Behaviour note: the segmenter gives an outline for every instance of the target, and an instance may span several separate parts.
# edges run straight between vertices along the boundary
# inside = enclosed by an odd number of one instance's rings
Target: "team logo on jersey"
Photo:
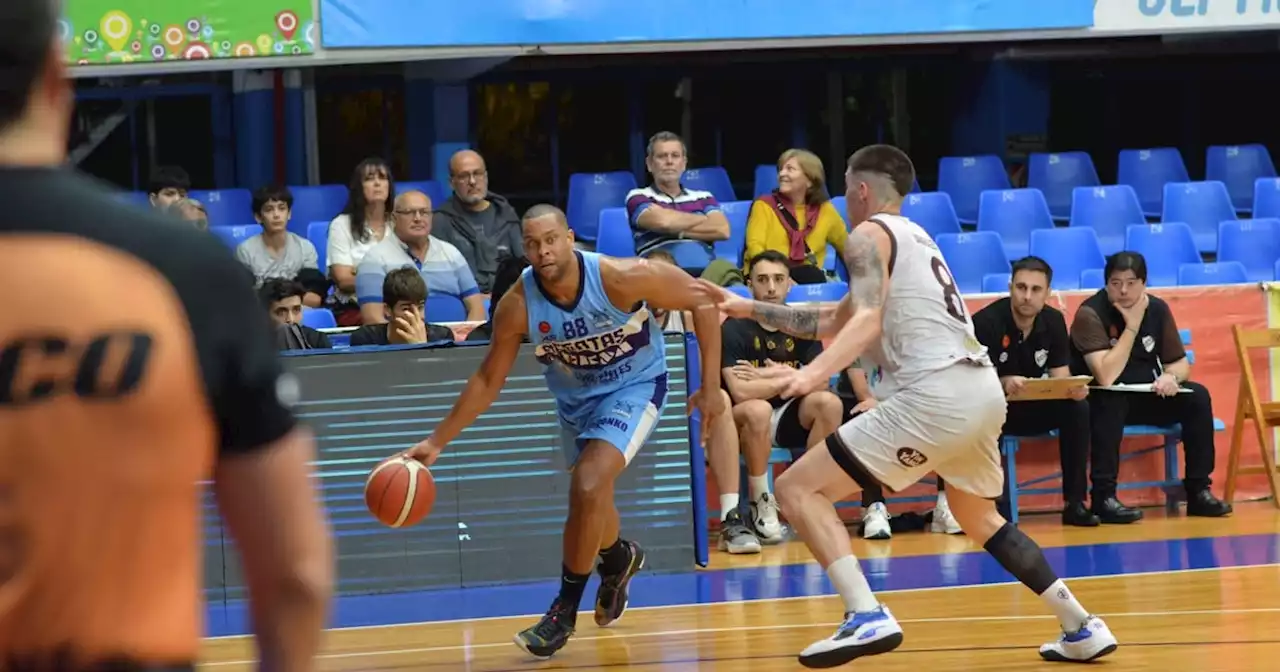
[[[541,334],[548,334],[551,330],[551,326],[547,321],[543,321],[538,324],[538,329]]]
[[[535,356],[540,363],[547,366],[563,365],[573,369],[598,369],[614,364],[631,356],[638,350],[650,344],[650,332],[648,328],[649,313],[646,307],[631,316],[627,322],[616,329],[566,340],[547,340],[535,346]]]
[[[1007,362],[1008,358],[1008,353],[1002,351],[999,356],[999,362],[1003,364],[1003,363]]]
[[[928,462],[927,455],[916,449],[908,447],[898,449],[896,456],[899,462],[904,466],[910,468],[914,468],[922,466]]]
[[[613,325],[613,318],[604,312],[598,311],[591,311],[589,315],[590,318],[594,327],[598,329],[607,329]]]
[[[790,337],[786,337],[784,341],[784,347],[787,352],[793,352],[795,348],[795,343],[794,339]]]
[[[1142,344],[1145,351],[1149,353],[1153,351],[1155,346],[1154,338],[1150,335],[1145,335],[1142,339]]]
[[[1044,349],[1034,351],[1034,360],[1037,367],[1044,367],[1047,361],[1047,351],[1048,350]]]

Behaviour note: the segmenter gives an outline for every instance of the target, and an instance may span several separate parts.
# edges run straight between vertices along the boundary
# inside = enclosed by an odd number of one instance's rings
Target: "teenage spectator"
[[[195,199],[187,197],[176,201],[169,206],[167,211],[183,221],[191,223],[196,228],[203,231],[208,229],[208,215],[203,203]]]
[[[484,303],[471,270],[457,248],[431,235],[433,213],[429,197],[420,191],[409,191],[396,198],[394,208],[395,223],[393,232],[366,253],[356,275],[356,286],[363,324],[382,324],[387,318],[381,292],[383,280],[390,271],[405,267],[415,268],[423,276],[428,294],[451,295],[461,299],[467,310],[467,320],[480,322],[485,319]]]
[[[651,137],[647,146],[646,166],[653,179],[651,186],[632,190],[627,194],[626,206],[638,256],[647,257],[659,248],[671,253],[676,245],[700,246],[710,260],[715,258],[712,242],[729,239],[731,226],[711,192],[686,189],[679,180],[687,168],[687,153],[683,140],[674,133],[663,131]],[[685,269],[697,273],[704,269]]]
[[[1040,257],[1028,256],[1013,263],[1008,296],[991,303],[971,316],[975,334],[994,362],[1007,396],[1019,394],[1028,379],[1070,377],[1070,343],[1065,317],[1057,308],[1045,305],[1052,279],[1052,268]],[[1100,521],[1085,505],[1087,482],[1090,410],[1086,399],[1089,390],[1082,384],[1065,399],[1010,402],[1002,434],[1014,436],[1040,436],[1057,429],[1065,506],[1061,516],[1063,524],[1086,527],[1097,526]]]
[[[326,334],[301,324],[305,289],[296,281],[280,278],[266,280],[258,289],[259,299],[269,313],[277,328],[277,343],[280,350],[309,349],[324,349],[331,348],[331,342]]]
[[[341,214],[330,223],[327,247],[328,274],[336,289],[328,300],[340,326],[357,326],[361,324],[359,305],[356,296],[356,272],[366,253],[385,238],[388,231],[393,228],[392,215],[394,196],[393,176],[387,163],[381,159],[369,158],[360,163],[353,172],[349,185],[348,199]]]
[[[158,167],[152,175],[148,190],[149,202],[155,208],[163,210],[168,208],[176,202],[186,198],[191,186],[191,182],[188,173],[180,167],[172,166]]]
[[[432,236],[456,247],[465,259],[473,274],[482,294],[491,293],[498,265],[504,258],[524,255],[519,215],[504,197],[490,192],[487,169],[483,158],[475,151],[463,150],[453,155],[449,164],[452,195],[435,209]]]
[[[732,402],[731,418],[736,428],[737,442],[729,441],[734,432],[713,432],[709,458],[720,491],[721,529],[720,548],[731,553],[758,553],[761,544],[779,543],[783,536],[778,517],[778,507],[767,483],[768,458],[773,446],[801,451],[822,441],[843,422],[843,406],[837,395],[823,389],[792,400],[780,398],[783,380],[779,373],[809,365],[822,351],[821,341],[800,339],[765,327],[750,318],[734,318],[723,322],[722,379]],[[792,285],[787,258],[777,251],[767,250],[749,261],[748,280],[755,301],[782,305]],[[750,530],[738,513],[738,479],[740,454],[746,457],[750,497]]]
[[[505,258],[498,266],[493,283],[488,314],[488,321],[474,328],[467,336],[466,341],[471,342],[488,342],[491,338],[491,334],[493,318],[501,299],[510,288],[520,282],[524,269],[530,265],[522,254]]]
[[[323,275],[319,272],[316,249],[309,240],[287,230],[291,215],[293,196],[287,187],[271,186],[258,189],[252,196],[253,218],[262,226],[262,232],[240,243],[235,250],[236,258],[250,270],[259,286],[267,279],[277,278],[298,280],[308,292],[303,302],[310,307],[319,307],[328,288]]]
[[[385,308],[384,324],[367,324],[351,333],[350,346],[417,344],[419,343],[455,340],[451,328],[427,322],[426,308],[427,286],[418,271],[412,267],[396,269],[388,273],[382,283],[382,303]]]
[[[815,154],[806,150],[788,149],[778,159],[778,188],[770,194],[760,197],[752,204],[745,233],[746,245],[745,258],[750,259],[766,250],[775,250],[783,254],[790,265],[792,278],[798,283],[809,284],[826,282],[824,264],[829,245],[842,250],[848,232],[842,216],[831,203],[826,191],[823,163]]]
[[[1116,497],[1119,454],[1125,425],[1134,424],[1168,426],[1180,422],[1185,458],[1184,482],[1188,516],[1220,517],[1231,513],[1232,507],[1209,492],[1215,456],[1212,402],[1207,388],[1189,379],[1191,371],[1174,317],[1167,303],[1146,291],[1147,267],[1142,254],[1125,251],[1108,257],[1104,270],[1106,286],[1084,302],[1077,311],[1071,329],[1073,372],[1094,376],[1094,386],[1108,387],[1114,385],[1140,386],[1148,391],[1092,390],[1088,398],[1091,412],[1092,510],[1105,523],[1129,523],[1142,519],[1142,511],[1124,506]]]

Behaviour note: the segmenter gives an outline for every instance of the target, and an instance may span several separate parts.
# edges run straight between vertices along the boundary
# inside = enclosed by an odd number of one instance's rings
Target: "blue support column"
[[[236,186],[253,189],[275,182],[275,155],[274,84],[271,72],[235,71],[233,75],[233,97],[236,179]]]
[[[212,129],[214,173],[214,187],[220,189],[234,188],[236,181],[236,162],[235,140],[233,130],[233,114],[232,96],[228,90],[221,88],[210,97]]]
[[[302,70],[290,69],[283,73],[285,90],[284,97],[284,117],[285,171],[286,185],[307,185],[307,154],[308,148],[306,143],[304,89]]]
[[[448,180],[448,162],[455,152],[469,148],[471,135],[470,92],[467,82],[435,81],[429,78],[429,72],[410,64],[405,69],[405,100],[408,122],[406,131],[410,179],[419,180],[425,179]]]
[[[1039,64],[997,60],[984,64],[975,64],[980,70],[972,80],[976,92],[970,99],[969,105],[956,119],[953,126],[951,155],[959,156],[986,154],[995,154],[1007,159],[1007,140],[1014,136],[1047,135],[1049,112],[1049,84],[1047,74]]]

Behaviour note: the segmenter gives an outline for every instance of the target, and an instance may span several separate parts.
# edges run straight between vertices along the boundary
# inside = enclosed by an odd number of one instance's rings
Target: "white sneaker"
[[[931,531],[935,533],[942,533],[951,535],[962,534],[963,530],[952,514],[945,496],[940,495],[933,513],[931,524]]]
[[[890,539],[892,535],[887,508],[883,502],[875,502],[864,509],[862,520],[863,529],[862,533],[863,539],[874,540],[885,540]]]
[[[1078,631],[1071,633],[1064,632],[1058,640],[1042,645],[1039,650],[1041,657],[1046,660],[1056,662],[1087,662],[1095,660],[1111,653],[1117,649],[1119,643],[1107,626],[1100,618],[1091,615]]]
[[[877,609],[869,612],[851,612],[847,614],[843,623],[832,636],[814,643],[802,651],[799,657],[800,665],[811,668],[828,668],[843,665],[860,657],[887,653],[899,647],[904,639],[902,629],[887,607],[880,605]]]
[[[778,518],[778,507],[776,499],[769,493],[764,493],[750,505],[752,522],[756,534],[762,543],[769,545],[780,543],[784,538],[783,530]]]

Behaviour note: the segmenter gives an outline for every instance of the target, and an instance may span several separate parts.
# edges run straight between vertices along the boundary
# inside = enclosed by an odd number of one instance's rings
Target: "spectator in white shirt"
[[[349,188],[348,200],[342,212],[330,223],[327,254],[330,278],[336,287],[330,305],[339,326],[357,326],[361,324],[355,282],[357,270],[367,252],[383,240],[394,225],[391,216],[394,200],[393,178],[389,165],[381,159],[371,158],[360,163],[353,173]]]

